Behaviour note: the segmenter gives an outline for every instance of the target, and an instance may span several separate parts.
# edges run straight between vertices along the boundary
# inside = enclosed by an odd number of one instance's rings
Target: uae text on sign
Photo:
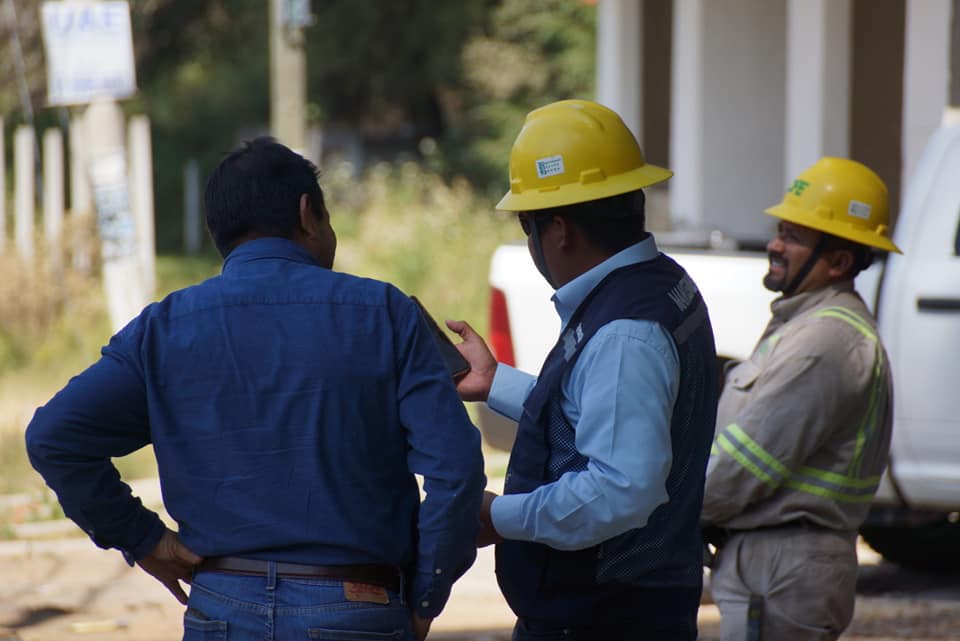
[[[48,87],[48,102],[52,105],[63,105],[85,103],[100,97],[119,99],[129,97],[136,92],[136,84],[129,7],[126,1],[91,2],[65,1],[61,2],[45,2],[42,8],[43,30],[47,63]]]

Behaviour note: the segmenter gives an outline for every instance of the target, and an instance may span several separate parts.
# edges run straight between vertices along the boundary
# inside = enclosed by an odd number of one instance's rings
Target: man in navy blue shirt
[[[396,639],[424,639],[432,619],[443,609],[453,583],[473,563],[483,478],[479,433],[470,423],[431,334],[413,301],[389,284],[331,271],[337,242],[312,163],[269,138],[259,138],[224,158],[208,181],[205,194],[207,225],[224,261],[222,274],[150,305],[104,346],[100,360],[76,377],[34,416],[25,435],[30,459],[59,498],[65,512],[102,548],[116,548],[159,580],[185,605],[185,640],[228,629],[231,639],[345,638],[342,634],[385,633]],[[110,461],[149,444],[154,446],[166,510],[179,526],[176,534],[134,496]],[[415,474],[422,475],[425,498],[421,501]],[[189,602],[179,582],[191,583]]]

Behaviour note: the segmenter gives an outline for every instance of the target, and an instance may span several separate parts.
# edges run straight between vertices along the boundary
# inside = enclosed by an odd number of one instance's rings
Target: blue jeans
[[[388,591],[389,604],[347,600],[342,581],[325,579],[276,577],[275,565],[270,563],[268,575],[264,577],[238,575],[213,572],[200,572],[193,577],[185,619],[183,641],[284,641],[294,639],[298,641],[324,640],[345,641],[413,641],[411,614],[400,593]]]

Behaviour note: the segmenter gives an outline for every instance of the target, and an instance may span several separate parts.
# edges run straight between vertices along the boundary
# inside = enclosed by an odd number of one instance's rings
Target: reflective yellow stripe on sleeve
[[[882,366],[883,360],[883,353],[877,336],[870,324],[857,314],[849,309],[841,307],[827,307],[817,311],[815,315],[819,317],[832,317],[843,321],[854,327],[875,344],[875,360],[868,408],[858,427],[855,449],[848,471],[852,478],[860,473],[866,443],[876,424],[880,399],[883,394]]]
[[[763,482],[775,488],[782,484],[789,475],[789,470],[754,440],[737,424],[729,424],[717,438],[717,444],[746,469]]]
[[[792,472],[755,441],[739,425],[731,424],[718,437],[716,443],[725,452],[760,481],[775,489],[782,484],[792,489],[842,502],[869,502],[875,493],[879,484],[880,476],[861,478],[806,466]]]
[[[871,501],[879,485],[880,476],[873,476],[862,479],[838,474],[834,472],[807,467],[801,467],[786,483],[787,487],[800,491],[820,496],[841,502],[867,502]]]
[[[838,318],[854,327],[878,347],[868,408],[858,428],[854,455],[847,474],[804,466],[792,472],[751,437],[735,422],[727,426],[718,436],[711,453],[718,454],[717,446],[758,479],[773,488],[783,485],[791,489],[841,502],[858,503],[871,501],[880,483],[880,475],[859,478],[859,474],[866,443],[874,429],[884,393],[882,370],[883,356],[877,336],[870,324],[854,312],[842,307],[828,307],[817,311],[815,316]]]

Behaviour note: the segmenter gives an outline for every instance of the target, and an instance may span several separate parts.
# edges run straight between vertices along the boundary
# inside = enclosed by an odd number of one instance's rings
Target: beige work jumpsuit
[[[813,291],[775,300],[771,307],[773,316],[751,357],[729,371],[719,403],[716,437],[708,468],[702,521],[730,530],[731,537],[720,548],[712,568],[711,591],[721,613],[721,640],[741,641],[761,630],[763,641],[835,640],[852,619],[857,571],[855,540],[887,461],[892,423],[892,383],[886,355],[878,336],[874,319],[849,280]],[[748,628],[748,604],[753,594],[755,603],[762,602],[762,618]]]

